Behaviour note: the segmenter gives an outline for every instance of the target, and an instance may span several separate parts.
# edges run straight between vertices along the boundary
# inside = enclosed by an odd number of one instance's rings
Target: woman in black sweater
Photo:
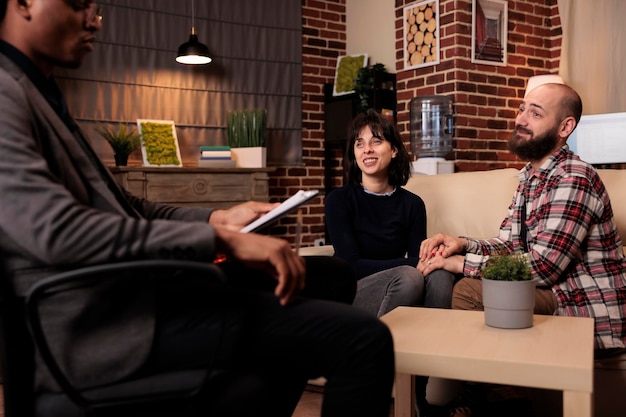
[[[420,244],[426,237],[426,211],[423,199],[403,188],[410,176],[410,158],[395,125],[375,111],[371,110],[365,114],[359,114],[351,123],[344,161],[347,184],[330,192],[326,198],[325,208],[328,231],[337,256],[349,262],[354,268],[357,279],[357,292],[353,305],[380,316],[399,306],[422,306],[440,308],[450,308],[452,290],[455,280],[454,274],[439,269],[424,277],[417,269]],[[421,378],[416,385],[419,416],[424,412],[426,378]]]
[[[353,304],[380,316],[400,305],[450,308],[452,288],[456,276],[444,271],[437,271],[425,277],[416,269],[420,245],[426,237],[426,211],[423,199],[403,188],[410,176],[410,158],[395,125],[375,111],[371,110],[365,114],[359,114],[353,121],[350,127],[344,162],[347,181],[346,185],[329,193],[326,199],[325,208],[328,231],[337,256],[349,262],[354,268],[358,281],[357,294]]]

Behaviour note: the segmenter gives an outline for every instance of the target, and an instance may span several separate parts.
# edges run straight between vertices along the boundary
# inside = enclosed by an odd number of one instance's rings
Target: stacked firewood
[[[405,16],[406,50],[405,52],[406,66],[413,66],[430,62],[437,61],[438,51],[436,39],[437,17],[436,2],[424,3],[413,8],[406,9]]]

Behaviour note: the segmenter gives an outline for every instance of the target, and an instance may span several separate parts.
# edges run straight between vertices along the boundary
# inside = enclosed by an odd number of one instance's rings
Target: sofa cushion
[[[500,224],[505,217],[515,191],[519,182],[517,175],[519,171],[513,168],[480,171],[433,175],[415,175],[410,178],[405,188],[418,195],[423,199],[427,210],[427,235],[431,236],[436,233],[442,233],[457,236],[467,236],[477,238],[490,238],[498,235]]]
[[[606,188],[610,198],[615,220],[624,244],[626,244],[626,215],[626,170],[608,169],[600,169],[598,172]]]

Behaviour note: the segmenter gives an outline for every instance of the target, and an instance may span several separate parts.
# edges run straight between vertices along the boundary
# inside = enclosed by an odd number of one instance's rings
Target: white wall
[[[384,64],[387,70],[392,73],[396,73],[395,29],[395,0],[346,0],[346,25],[347,29],[346,46],[348,55],[364,53],[368,54],[368,65],[379,63]]]
[[[623,22],[626,18],[626,2],[622,0],[606,0],[593,2],[582,0],[559,0],[558,5],[561,18],[563,38],[559,73],[567,83],[577,90],[583,100],[583,114],[598,114],[618,112],[626,112],[626,81],[624,77],[624,71],[626,67],[626,26]]]

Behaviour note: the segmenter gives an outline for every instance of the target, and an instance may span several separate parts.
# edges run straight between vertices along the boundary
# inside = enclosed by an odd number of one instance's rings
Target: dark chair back
[[[33,417],[34,391],[34,351],[33,344],[25,323],[25,316],[24,301],[15,296],[11,280],[4,263],[0,257],[0,365],[3,385],[4,405],[4,417]]]
[[[132,261],[85,267],[52,276],[39,281],[32,287],[26,299],[16,296],[9,273],[0,255],[0,347],[2,375],[4,388],[5,417],[52,417],[139,416],[154,417],[161,416],[194,417],[198,415],[193,403],[195,395],[202,390],[211,372],[207,369],[177,371],[147,376],[88,390],[79,390],[69,382],[49,349],[38,313],[38,303],[50,291],[57,291],[60,287],[75,280],[115,278],[116,273],[129,272],[138,279],[158,276],[168,272],[188,272],[190,276],[202,276],[203,282],[212,282],[216,285],[223,285],[225,277],[219,268],[211,264],[186,261],[156,260]],[[35,346],[63,393],[34,393]]]

